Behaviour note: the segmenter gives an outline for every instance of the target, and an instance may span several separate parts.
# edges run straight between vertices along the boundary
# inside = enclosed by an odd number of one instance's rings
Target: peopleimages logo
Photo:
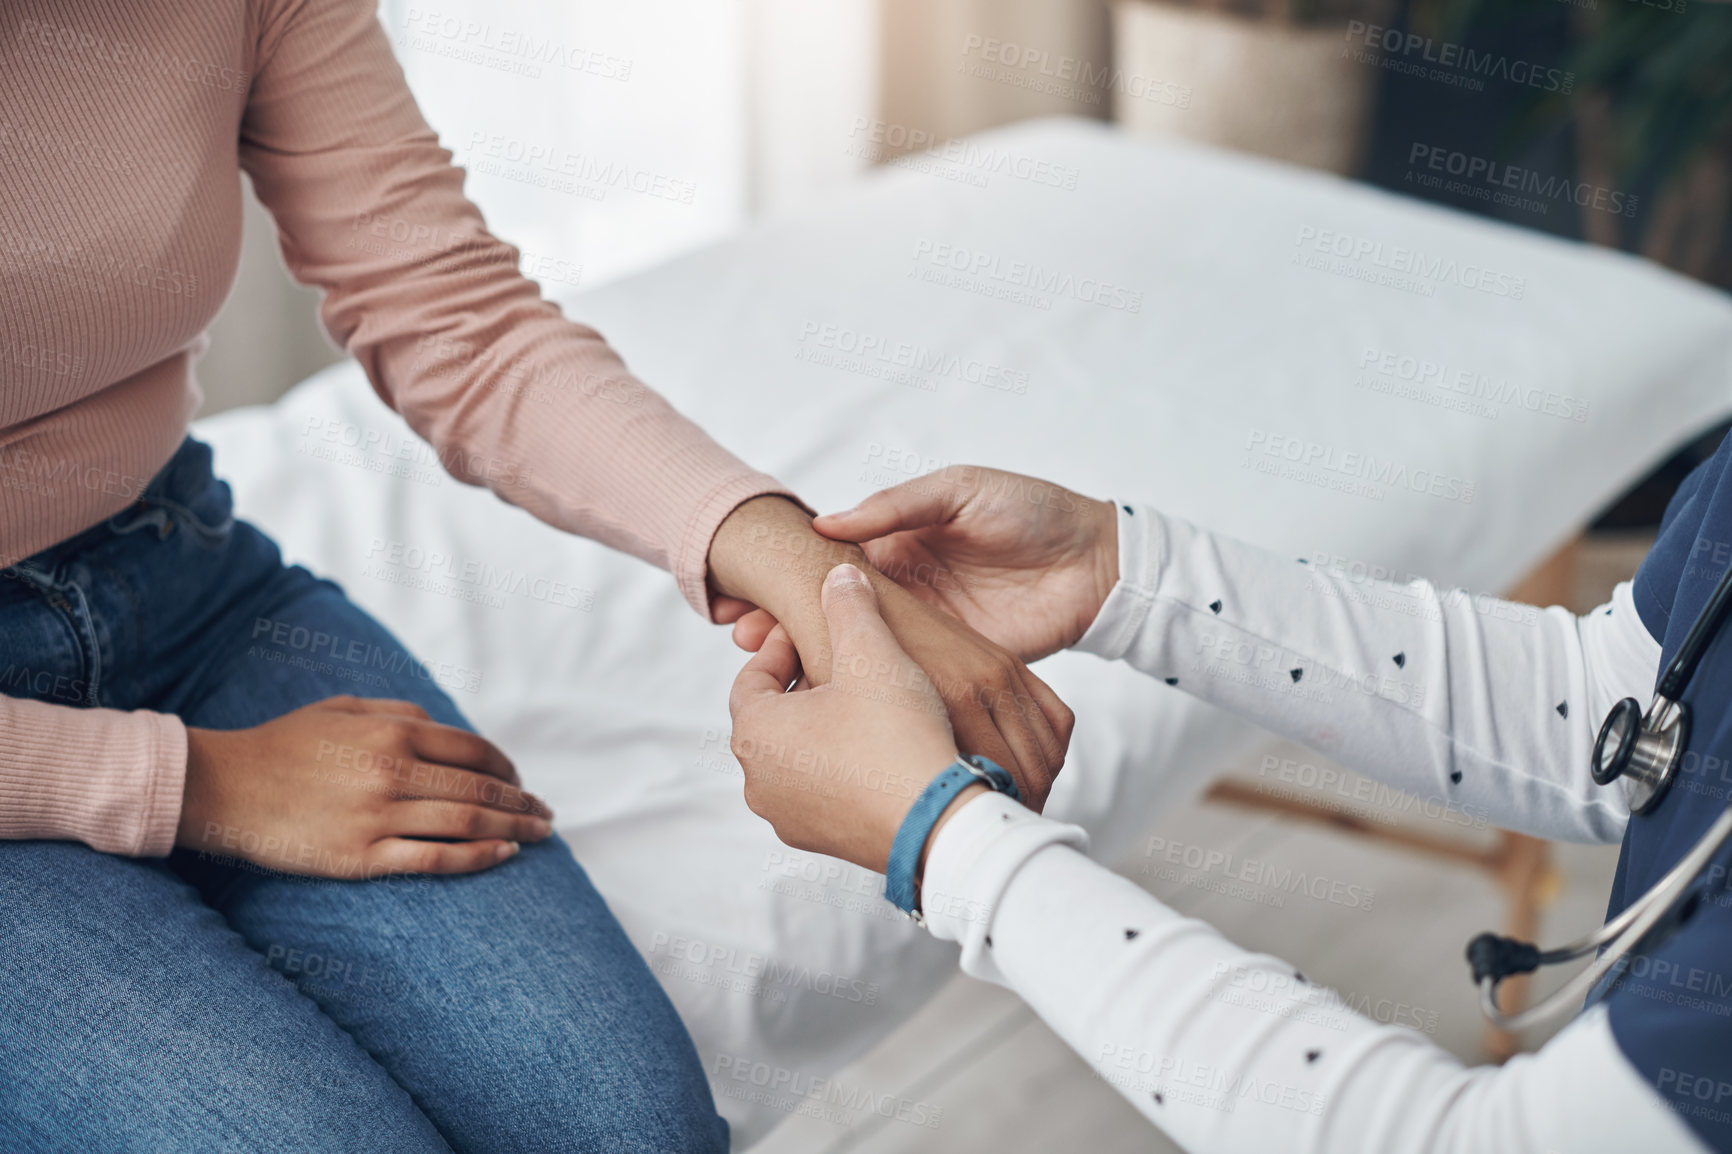
[[[1482,53],[1461,44],[1350,19],[1345,33],[1348,43],[1344,53],[1363,63],[1380,63],[1385,69],[1435,80],[1476,91],[1483,90],[1487,78],[1564,94],[1572,93],[1575,74],[1494,53]],[[1375,51],[1356,51],[1355,42]],[[1424,65],[1438,65],[1427,70]]]
[[[933,378],[947,378],[1017,395],[1027,394],[1029,374],[976,358],[963,358],[949,352],[886,335],[833,324],[807,320],[802,326],[798,358],[935,392],[938,384]],[[907,370],[902,374],[883,370]]]
[[[522,29],[464,19],[456,15],[411,7],[402,21],[407,34],[399,40],[399,45],[539,78],[541,64],[557,65],[568,71],[622,82],[629,81],[634,61]]]
[[[716,1057],[711,1073],[717,1091],[727,1097],[774,1106],[787,1112],[818,1118],[841,1125],[851,1125],[855,1115],[871,1114],[927,1128],[939,1128],[943,1112],[941,1106],[892,1094],[875,1092],[863,1086],[852,1085],[834,1078],[824,1078],[740,1055],[723,1053]],[[834,1111],[807,1109],[815,1104],[840,1108]]]
[[[1189,109],[1193,93],[1190,87],[1133,73],[1128,75],[1121,68],[1095,65],[1086,60],[1031,47],[970,33],[964,40],[960,70],[964,74],[1096,106],[1103,103],[1102,90],[1109,90],[1129,98]],[[980,64],[973,60],[978,53]]]
[[[1092,1064],[1097,1075],[1110,1084],[1139,1095],[1155,1094],[1158,1102],[1171,1100],[1231,1114],[1239,1101],[1248,1100],[1316,1116],[1323,1114],[1329,1099],[1313,1089],[1262,1078],[1221,1065],[1202,1064],[1186,1057],[1162,1055],[1135,1046],[1120,1046],[1105,1040]]]
[[[1246,467],[1257,467],[1257,471],[1307,480],[1314,476],[1339,479],[1342,483],[1326,485],[1381,500],[1385,488],[1409,491],[1467,503],[1473,500],[1475,489],[1473,482],[1431,470],[1410,468],[1405,464],[1359,451],[1345,451],[1310,440],[1254,428],[1248,432]],[[1290,471],[1271,467],[1270,458],[1273,465],[1287,464]]]
[[[1493,405],[1526,411],[1579,423],[1588,420],[1589,402],[1547,390],[1530,387],[1468,368],[1455,368],[1441,362],[1366,346],[1358,364],[1362,371],[1358,385],[1380,392],[1393,391],[1365,378],[1375,374],[1386,382],[1412,385],[1416,388],[1441,393],[1454,393],[1467,400],[1483,400]]]
[[[783,963],[766,955],[742,951],[730,946],[656,930],[649,951],[653,968],[662,973],[670,973],[667,965],[656,966],[657,959],[677,964],[681,963],[782,989],[800,990],[854,1004],[873,1006],[877,1004],[880,991],[878,983],[821,970],[816,971],[801,963]]]
[[[1069,191],[1075,189],[1081,173],[1077,168],[966,138],[943,140],[935,131],[858,115],[849,134],[853,143],[846,149],[849,155],[926,172],[935,172],[933,161],[953,166],[969,178],[967,182],[985,188],[991,175],[1000,175]]]
[[[920,238],[914,246],[912,276],[924,280],[1050,311],[1056,297],[1115,310],[1140,314],[1144,293],[1087,276],[1079,277],[1070,272],[1048,268],[1026,260],[1006,259],[1002,255]]]
[[[1243,882],[1270,891],[1292,895],[1303,894],[1314,899],[1354,909],[1371,910],[1375,897],[1375,888],[1346,882],[1258,859],[1240,858],[1231,852],[1157,836],[1148,836],[1144,853],[1145,861],[1140,873],[1166,881],[1183,881],[1175,870],[1162,870],[1161,865],[1174,866],[1199,874],[1214,874],[1230,881]],[[1260,903],[1279,907],[1283,902],[1277,901]]]
[[[1525,298],[1526,277],[1398,245],[1388,246],[1381,240],[1305,225],[1297,232],[1292,262],[1369,280],[1393,279],[1413,282],[1425,287],[1440,282],[1515,300]],[[1314,265],[1307,258],[1313,255],[1322,262],[1332,259],[1342,267]]]
[[[1502,190],[1572,203],[1578,206],[1634,218],[1639,202],[1638,196],[1563,177],[1542,175],[1534,169],[1511,165],[1437,145],[1414,141],[1410,148],[1409,165],[1422,165],[1433,172],[1461,178],[1464,193],[1479,192],[1479,184],[1498,190],[1498,202],[1527,208],[1516,195],[1505,197]],[[1547,205],[1532,205],[1544,213]],[[1410,181],[1416,177],[1411,168],[1407,176]],[[1419,178],[1422,184],[1427,180],[1423,172]]]

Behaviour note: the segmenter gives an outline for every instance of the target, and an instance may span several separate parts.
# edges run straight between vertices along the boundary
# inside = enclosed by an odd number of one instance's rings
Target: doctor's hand
[[[720,526],[708,558],[718,620],[736,619],[736,639],[760,621],[750,648],[756,649],[779,621],[797,652],[809,681],[816,686],[828,681],[834,666],[830,630],[820,603],[826,575],[840,562],[859,567],[875,594],[879,613],[907,656],[921,669],[946,708],[959,745],[967,753],[984,755],[1006,768],[1016,780],[1026,804],[1039,811],[1063,762],[1074,724],[1074,715],[1048,686],[1019,659],[940,606],[922,599],[873,569],[860,546],[828,539],[814,530],[810,516],[790,501],[775,496],[746,501]]]
[[[861,543],[872,565],[924,602],[941,608],[1028,662],[1075,644],[1089,627],[1118,578],[1117,516],[1111,502],[1094,500],[1038,479],[981,467],[953,466],[869,496],[852,510],[817,517],[812,526],[830,539]],[[744,647],[754,649],[771,624],[760,614],[738,621],[734,637]]]
[[[731,747],[745,772],[745,799],[750,809],[770,822],[781,841],[795,848],[839,857],[883,873],[898,826],[928,782],[956,759],[957,751],[943,701],[913,659],[902,650],[880,613],[876,592],[859,568],[843,563],[830,571],[822,588],[822,604],[833,655],[828,678],[820,687],[784,692],[799,672],[799,658],[785,630],[776,625],[737,677],[729,701],[733,721]]]

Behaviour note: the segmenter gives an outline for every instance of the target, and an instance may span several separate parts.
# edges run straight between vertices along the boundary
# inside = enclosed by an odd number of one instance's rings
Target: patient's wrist
[[[812,515],[790,500],[777,496],[762,496],[743,503],[723,521],[712,542],[708,559],[711,585],[720,594],[749,601],[780,617],[790,599],[816,595],[829,571],[842,562],[862,563],[865,554],[857,545],[829,540],[811,528]]]
[[[750,602],[771,613],[787,630],[801,656],[808,678],[817,684],[828,680],[830,663],[828,626],[822,611],[821,592],[825,576],[837,565],[847,561],[870,573],[874,572],[859,545],[827,539],[811,528],[812,515],[786,497],[766,496],[745,502],[726,518],[713,539],[709,555],[710,585],[716,593]]]

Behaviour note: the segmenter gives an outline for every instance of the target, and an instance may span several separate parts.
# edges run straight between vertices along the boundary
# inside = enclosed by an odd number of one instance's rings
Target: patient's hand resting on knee
[[[495,745],[472,733],[431,721],[424,710],[408,702],[342,697],[326,699],[250,729],[222,731],[189,727],[185,793],[175,844],[292,873],[353,880],[407,873],[466,874],[510,858],[522,842],[540,841],[552,832],[550,809],[521,789],[515,769]]]

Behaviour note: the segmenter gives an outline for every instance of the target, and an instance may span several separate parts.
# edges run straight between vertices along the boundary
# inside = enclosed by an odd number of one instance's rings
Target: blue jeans
[[[0,841],[0,1151],[478,1151],[721,1151],[728,1142],[694,1048],[674,1009],[564,843],[555,836],[478,875],[342,882],[287,876],[178,851],[165,861],[114,857],[73,842]],[[227,486],[212,476],[210,449],[189,439],[133,508],[0,573],[0,684],[17,696],[28,686],[61,705],[168,711],[196,728],[241,729],[336,694],[412,700],[441,722],[467,726],[432,674],[331,583],[283,563],[273,542],[233,516]],[[313,634],[364,643],[312,651]],[[367,652],[361,664],[331,654]]]

